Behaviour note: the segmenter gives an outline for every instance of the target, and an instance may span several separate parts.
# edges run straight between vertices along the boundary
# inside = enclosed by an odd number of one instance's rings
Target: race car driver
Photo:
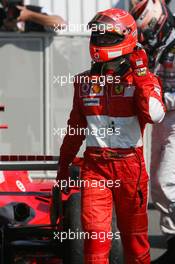
[[[164,106],[162,102],[161,89],[158,79],[147,69],[147,57],[144,50],[137,48],[137,30],[135,21],[129,13],[120,9],[110,9],[98,13],[88,25],[92,30],[90,41],[90,52],[93,62],[91,70],[80,74],[75,77],[73,106],[68,123],[68,127],[73,129],[65,137],[60,150],[60,157],[57,176],[57,187],[61,181],[68,178],[68,168],[78,151],[84,139],[86,138],[86,150],[84,154],[84,164],[80,175],[86,184],[82,188],[82,223],[84,231],[90,235],[85,238],[84,248],[85,264],[109,264],[108,259],[112,235],[111,230],[112,200],[114,200],[117,217],[117,222],[124,250],[125,264],[132,264],[141,263],[150,264],[149,246],[147,232],[147,192],[148,178],[145,167],[143,155],[143,143],[142,139],[145,123],[160,123],[164,117]],[[100,181],[105,181],[105,189],[99,186]],[[100,76],[105,76],[106,82],[100,82]],[[120,181],[120,188],[115,185],[116,181]],[[106,132],[105,136],[100,134],[102,129]],[[105,234],[105,239],[102,240],[101,234]],[[73,130],[77,132],[72,134]]]
[[[175,90],[174,86],[175,80],[175,21],[173,16],[167,7],[164,1],[156,0],[157,1],[149,0],[145,0],[135,5],[135,6],[131,12],[135,18],[138,26],[141,32],[141,38],[142,42],[151,55],[150,57],[150,61],[155,73],[159,75],[163,84],[163,96],[167,111],[164,119],[162,123],[153,126],[152,141],[151,175],[151,186],[152,198],[154,203],[161,213],[160,222],[161,229],[167,238],[168,251],[152,263],[167,264],[171,264],[175,263],[175,181],[175,101]]]

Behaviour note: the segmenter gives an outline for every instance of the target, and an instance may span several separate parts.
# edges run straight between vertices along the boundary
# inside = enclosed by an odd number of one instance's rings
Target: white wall
[[[6,33],[0,33],[0,56],[1,60],[0,65],[1,80],[0,91],[0,104],[5,105],[5,112],[0,114],[0,124],[7,123],[9,127],[7,130],[0,130],[0,137],[1,155],[30,154],[34,155],[45,154],[58,155],[63,138],[60,134],[53,132],[62,130],[67,127],[66,123],[72,106],[73,94],[73,76],[90,68],[89,41],[88,36],[53,36],[47,33],[41,34],[30,33],[24,34],[4,32]],[[54,79],[60,79],[60,77],[67,78],[67,81],[61,85],[60,81]],[[68,77],[72,75],[70,82]]]
[[[119,2],[126,7],[127,7],[127,4],[128,0],[76,0],[25,0],[26,4],[34,4],[46,7],[53,13],[57,14],[61,16],[67,21],[72,24],[72,23],[77,24],[83,23],[87,24],[90,21],[97,11],[99,11],[110,8],[118,2]]]
[[[89,20],[93,17],[96,12],[102,10],[109,8],[113,6],[117,3],[119,3],[119,7],[123,7],[127,8],[129,0],[25,0],[26,5],[27,4],[34,4],[44,6],[46,7],[53,13],[61,15],[62,17],[70,23],[85,23],[87,24]],[[173,0],[172,0],[170,6],[171,10],[175,13],[175,1]]]

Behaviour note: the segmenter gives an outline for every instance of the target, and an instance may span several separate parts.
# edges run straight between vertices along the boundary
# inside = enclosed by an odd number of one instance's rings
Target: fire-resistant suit
[[[121,78],[119,84],[114,83],[107,83],[104,85],[94,85],[91,81],[92,76],[89,71],[76,76],[76,80],[74,84],[74,95],[73,106],[68,123],[69,128],[74,128],[76,132],[73,135],[73,130],[65,136],[60,152],[59,172],[57,180],[63,178],[67,173],[68,166],[72,162],[80,147],[86,137],[86,150],[84,156],[84,164],[81,174],[82,179],[86,180],[90,183],[102,180],[106,181],[106,188],[102,189],[97,185],[90,184],[82,188],[82,222],[84,231],[89,232],[89,234],[106,232],[106,239],[102,242],[100,235],[95,239],[92,237],[85,239],[85,264],[108,264],[108,257],[110,248],[111,238],[109,234],[111,227],[112,204],[113,200],[116,208],[117,223],[121,236],[124,249],[125,263],[130,264],[142,263],[146,264],[150,264],[149,246],[147,234],[147,201],[148,179],[143,156],[143,142],[142,137],[144,129],[146,123],[160,123],[164,116],[164,107],[162,102],[161,89],[158,79],[153,74],[149,72],[145,64],[145,53],[141,50],[137,50],[130,57],[130,62],[131,66]],[[100,134],[100,128],[104,128],[106,132],[105,136]],[[90,80],[85,83],[80,83],[83,77]],[[118,179],[120,186],[118,187],[114,184]],[[112,73],[114,80],[117,72]],[[81,130],[85,128],[86,136]],[[108,184],[110,179],[110,187]]]

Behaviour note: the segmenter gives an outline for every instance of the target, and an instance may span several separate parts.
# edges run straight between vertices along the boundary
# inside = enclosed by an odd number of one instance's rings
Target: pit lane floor
[[[160,256],[161,255],[166,251],[166,241],[164,235],[161,233],[159,224],[160,218],[160,213],[156,210],[150,200],[149,207],[149,239],[151,246],[151,260],[153,260]]]

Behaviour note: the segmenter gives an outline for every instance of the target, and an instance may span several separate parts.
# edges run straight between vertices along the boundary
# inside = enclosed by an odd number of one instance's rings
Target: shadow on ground
[[[162,235],[150,235],[149,238],[150,244],[152,249],[153,248],[166,249],[166,241],[164,236]]]

